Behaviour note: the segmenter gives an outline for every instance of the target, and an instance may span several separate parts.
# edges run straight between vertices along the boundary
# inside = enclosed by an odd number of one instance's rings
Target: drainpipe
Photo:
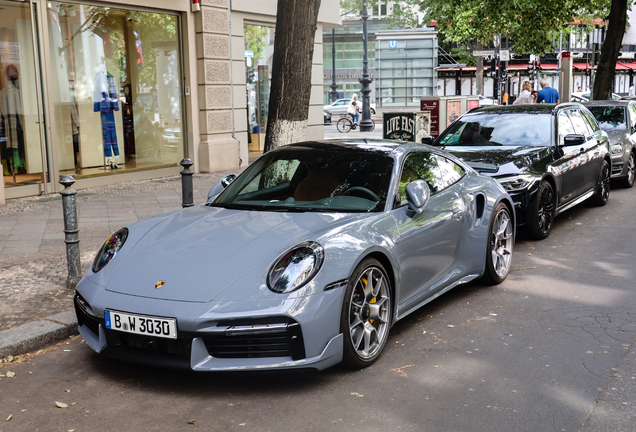
[[[231,3],[232,0],[228,0],[228,10],[229,32],[230,67],[231,89],[232,120],[232,138],[236,141],[238,145],[239,161],[239,168],[241,167],[242,163],[240,152],[240,141],[236,135],[234,120],[234,100],[233,67],[232,39],[232,19],[231,10],[232,12]]]

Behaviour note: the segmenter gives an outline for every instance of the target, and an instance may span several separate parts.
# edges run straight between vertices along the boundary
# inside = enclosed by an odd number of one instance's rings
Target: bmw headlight
[[[324,250],[322,246],[314,242],[306,242],[297,245],[279,257],[269,271],[267,281],[269,289],[277,293],[288,293],[300,288],[311,280],[319,270],[322,264],[324,256]]]
[[[127,228],[122,228],[110,236],[104,243],[97,254],[93,263],[92,268],[93,272],[97,273],[112,260],[124,244],[128,236],[129,232]]]
[[[500,183],[508,192],[513,191],[517,191],[525,189],[532,185],[538,178],[532,175],[516,175],[518,176],[506,177],[497,179]]]
[[[611,154],[614,155],[622,155],[623,153],[623,149],[622,144],[618,143],[616,144],[612,144],[611,147]]]

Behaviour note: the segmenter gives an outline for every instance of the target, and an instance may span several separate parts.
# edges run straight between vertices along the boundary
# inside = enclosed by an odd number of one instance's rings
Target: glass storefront
[[[179,37],[179,23],[176,15],[126,10],[108,7],[57,2],[48,2],[47,16],[50,65],[49,93],[54,111],[51,116],[55,126],[55,135],[51,138],[55,142],[59,175],[72,174],[78,178],[165,167],[178,165],[184,154]]]
[[[41,183],[44,179],[43,149],[39,125],[38,105],[37,74],[35,58],[37,54],[34,50],[31,15],[28,3],[20,3],[0,0],[0,84],[0,136],[1,158],[5,188]]]

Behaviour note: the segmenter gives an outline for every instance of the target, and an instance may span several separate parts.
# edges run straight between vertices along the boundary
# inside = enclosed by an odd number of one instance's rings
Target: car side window
[[[592,131],[594,133],[598,132],[600,128],[599,127],[597,122],[593,116],[587,111],[581,110],[580,112],[583,117]]]
[[[443,156],[436,155],[437,160],[445,187],[450,187],[461,179],[465,173],[464,169],[457,164]]]
[[[636,104],[632,104],[634,103],[630,104],[629,105],[629,113],[631,120],[631,127],[632,127],[636,126]]]
[[[423,179],[428,185],[432,195],[436,194],[440,190],[444,188],[444,184],[439,166],[436,157],[432,153],[426,152],[417,152],[408,156],[404,164],[400,180],[398,191],[402,205],[407,203],[405,189],[408,184],[416,180]]]
[[[565,111],[561,111],[558,116],[558,144],[563,145],[565,136],[570,134],[574,134],[575,132],[574,126]]]
[[[592,133],[592,131],[582,116],[580,110],[570,110],[568,113],[577,134],[580,134],[586,137],[590,136]]]

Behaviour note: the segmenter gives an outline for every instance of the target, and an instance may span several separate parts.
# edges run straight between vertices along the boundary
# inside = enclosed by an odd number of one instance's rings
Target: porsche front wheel
[[[386,343],[391,325],[392,311],[392,295],[391,284],[381,263],[374,258],[367,258],[360,263],[353,273],[348,284],[343,304],[340,327],[344,337],[344,348],[343,363],[347,366],[354,368],[363,368],[373,363],[379,356]]]
[[[499,203],[493,213],[493,217],[490,223],[488,247],[487,249],[485,270],[481,280],[488,285],[495,285],[504,281],[510,270],[514,240],[513,222],[508,207],[503,203]]]

